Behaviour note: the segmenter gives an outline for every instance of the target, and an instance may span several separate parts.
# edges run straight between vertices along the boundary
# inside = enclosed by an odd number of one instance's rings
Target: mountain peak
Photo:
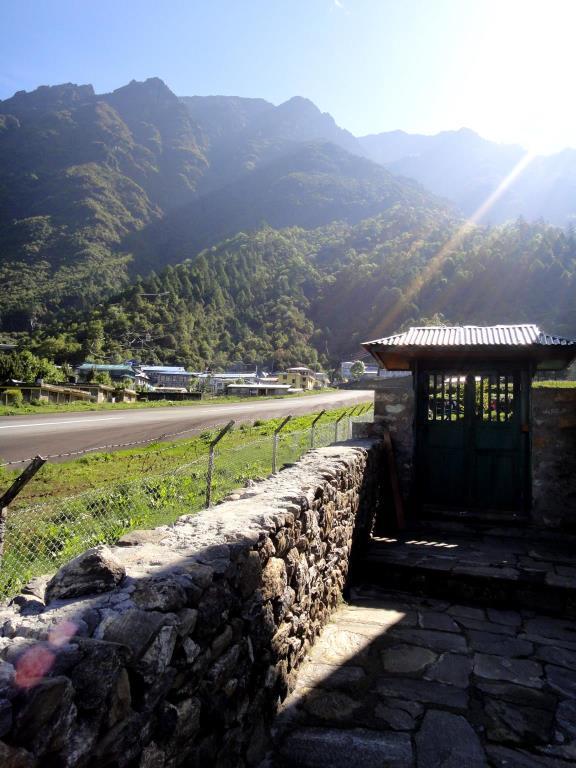
[[[10,98],[0,103],[3,109],[8,108],[15,111],[36,109],[43,110],[50,110],[71,107],[76,107],[83,103],[93,100],[95,95],[93,85],[79,85],[72,83],[65,83],[52,86],[43,85],[30,92],[22,90],[17,92]]]
[[[297,95],[280,104],[276,109],[281,112],[292,113],[305,113],[311,116],[317,116],[323,114],[320,110],[310,99]]]
[[[142,81],[132,80],[127,85],[114,90],[111,94],[107,94],[107,98],[117,101],[127,102],[133,105],[155,103],[156,105],[163,104],[179,104],[179,99],[161,79],[157,77],[152,77]]]

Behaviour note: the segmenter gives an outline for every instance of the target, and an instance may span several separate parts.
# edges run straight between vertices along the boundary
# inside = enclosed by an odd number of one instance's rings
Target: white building
[[[153,386],[164,387],[169,387],[188,388],[192,380],[199,375],[193,372],[186,371],[184,367],[178,366],[162,366],[142,365],[141,369],[149,378],[150,382]]]

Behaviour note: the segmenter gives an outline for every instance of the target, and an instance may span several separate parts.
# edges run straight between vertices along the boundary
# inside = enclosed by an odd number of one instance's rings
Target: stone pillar
[[[537,526],[544,527],[561,528],[576,533],[576,388],[534,387],[532,391],[532,519]]]
[[[415,400],[412,374],[401,377],[379,380],[375,391],[374,428],[377,433],[384,425],[389,429],[396,459],[401,488],[405,504],[408,504],[412,493],[414,454],[414,434]]]

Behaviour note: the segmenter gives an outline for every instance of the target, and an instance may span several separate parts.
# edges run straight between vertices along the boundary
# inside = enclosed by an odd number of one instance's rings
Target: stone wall
[[[267,745],[269,724],[279,704],[291,687],[297,667],[340,599],[347,575],[354,532],[360,542],[370,528],[380,493],[381,448],[375,440],[361,440],[308,453],[302,461],[265,481],[231,495],[227,501],[198,515],[181,517],[174,525],[128,534],[116,546],[93,549],[64,566],[51,581],[37,579],[0,614],[0,762],[3,768],[167,768],[205,766],[239,768],[258,764]]]
[[[540,526],[562,528],[572,532],[576,532],[576,389],[567,389],[538,387],[532,389],[532,517],[535,524]]]

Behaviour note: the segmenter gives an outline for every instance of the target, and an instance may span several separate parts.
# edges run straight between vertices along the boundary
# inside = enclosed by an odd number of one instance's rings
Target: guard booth
[[[537,371],[557,371],[567,367],[576,355],[576,341],[543,333],[536,325],[514,325],[447,327],[416,327],[402,333],[362,344],[382,366],[390,371],[411,371],[414,390],[413,487],[411,496],[417,509],[498,512],[508,512],[516,516],[529,513],[531,497],[530,457],[531,443],[531,381]]]

